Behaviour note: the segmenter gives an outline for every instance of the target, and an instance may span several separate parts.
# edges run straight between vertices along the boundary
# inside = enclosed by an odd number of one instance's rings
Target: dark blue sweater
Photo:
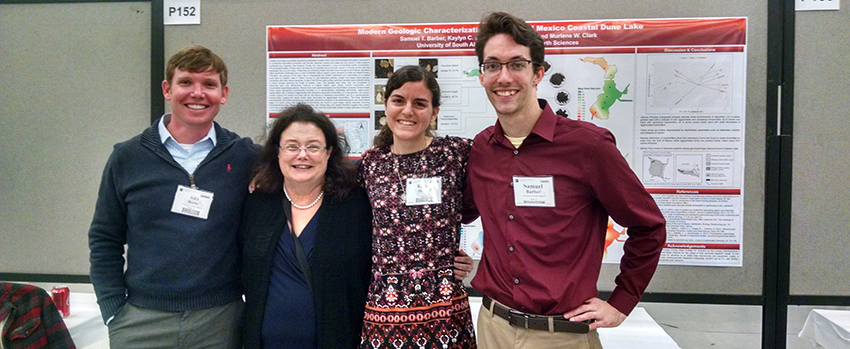
[[[175,311],[207,308],[232,302],[241,296],[240,272],[241,246],[237,233],[242,205],[245,199],[256,150],[251,141],[214,124],[218,143],[191,175],[174,160],[160,141],[157,121],[138,136],[116,145],[105,167],[89,235],[91,278],[104,321],[114,315],[127,302],[146,308]],[[191,186],[191,180],[201,190],[212,192],[214,196],[207,220],[173,213],[171,208],[178,185]],[[125,273],[124,244],[127,248],[127,268]]]
[[[355,348],[359,345],[368,288],[371,273],[372,212],[368,198],[363,189],[352,190],[349,198],[340,202],[325,198],[316,214],[318,218],[312,253],[308,261],[311,270],[318,348]],[[244,276],[246,300],[243,344],[246,349],[262,348],[262,331],[268,297],[286,297],[280,294],[269,294],[274,251],[283,233],[286,222],[283,206],[288,204],[281,190],[269,194],[256,192],[247,198],[240,228],[244,238]],[[294,301],[288,298],[283,301]]]

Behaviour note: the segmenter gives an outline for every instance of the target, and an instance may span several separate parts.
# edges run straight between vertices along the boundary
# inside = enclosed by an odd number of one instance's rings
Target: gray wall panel
[[[850,32],[850,4],[843,0],[840,11],[796,12],[795,79],[793,156],[790,294],[850,296],[850,261],[848,249],[850,245],[850,159],[847,153],[850,149],[850,122],[850,100],[844,96],[850,88],[847,37]]]
[[[87,232],[91,220],[102,170],[113,144],[133,136],[149,123],[150,105],[149,81],[150,69],[150,3],[30,4],[0,5],[0,78],[3,88],[0,98],[0,231],[0,273],[38,273],[88,275],[88,257]]]

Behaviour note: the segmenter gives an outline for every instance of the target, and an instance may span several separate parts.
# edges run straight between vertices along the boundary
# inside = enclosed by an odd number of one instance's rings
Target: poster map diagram
[[[541,35],[546,47],[544,79],[537,85],[537,97],[545,100],[557,115],[594,124],[612,131],[621,153],[658,204],[668,222],[668,236],[660,264],[742,267],[743,195],[747,18],[628,19],[575,21],[529,21]],[[373,137],[386,121],[383,94],[388,77],[403,65],[418,65],[436,74],[441,90],[442,104],[434,126],[438,135],[451,135],[471,138],[496,121],[496,114],[480,84],[479,63],[474,51],[478,23],[427,23],[419,24],[283,26],[267,26],[267,124],[285,107],[304,102],[328,114],[352,146],[348,156],[355,159],[371,146]],[[610,220],[606,236],[604,263],[618,263],[629,230]],[[486,235],[479,221],[464,227],[459,245],[475,258],[480,257]]]

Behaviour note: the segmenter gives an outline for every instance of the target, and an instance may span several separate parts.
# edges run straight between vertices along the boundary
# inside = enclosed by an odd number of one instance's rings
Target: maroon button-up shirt
[[[566,313],[599,294],[596,286],[600,271],[609,214],[620,225],[629,229],[620,266],[621,272],[615,279],[616,287],[607,302],[627,316],[638,302],[656,269],[666,236],[665,221],[658,207],[616,147],[614,136],[609,131],[587,122],[577,121],[555,115],[544,100],[538,100],[543,112],[529,135],[517,150],[505,136],[499,122],[475,136],[468,164],[467,198],[471,196],[481,216],[485,236],[483,255],[472,283],[473,288],[506,305],[529,313],[549,315]],[[514,191],[511,185],[513,176],[552,176],[554,180],[555,207],[519,207],[515,205]]]

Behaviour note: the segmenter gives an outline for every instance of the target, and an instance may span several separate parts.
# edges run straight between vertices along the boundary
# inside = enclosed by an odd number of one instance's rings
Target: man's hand
[[[595,297],[588,300],[582,305],[564,314],[564,317],[570,321],[579,322],[589,320],[595,320],[589,326],[590,330],[594,330],[601,327],[615,327],[619,325],[628,317],[607,302]]]
[[[471,272],[473,268],[473,259],[466,253],[462,250],[458,250],[458,255],[454,257],[454,274],[456,279],[461,281],[465,279]]]

